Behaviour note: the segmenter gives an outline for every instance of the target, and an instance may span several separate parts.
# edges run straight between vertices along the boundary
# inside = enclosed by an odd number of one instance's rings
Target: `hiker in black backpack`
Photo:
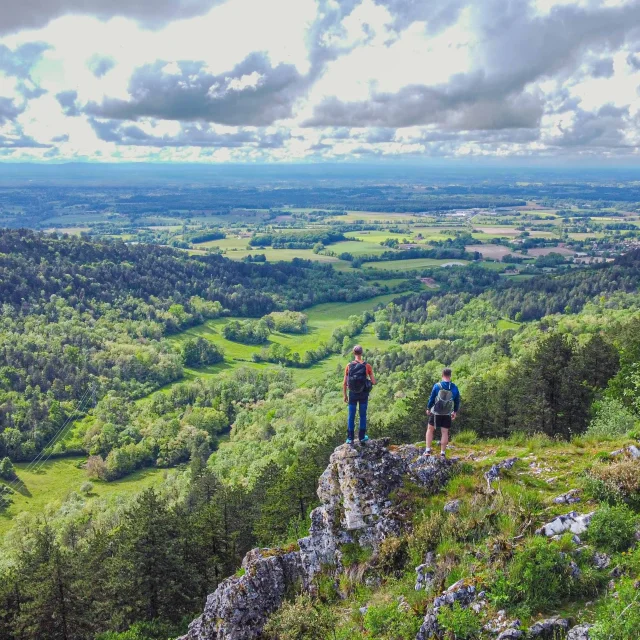
[[[445,459],[446,451],[449,440],[449,429],[459,410],[461,398],[458,388],[451,380],[452,372],[450,368],[445,368],[442,373],[442,380],[434,385],[431,393],[426,412],[429,417],[426,438],[426,456],[431,455],[431,448],[436,426],[441,428],[441,457]]]
[[[367,409],[369,393],[376,382],[371,365],[363,361],[363,349],[359,344],[353,348],[354,360],[346,366],[343,384],[344,403],[348,403],[348,430],[346,444],[354,444],[356,410],[359,405],[359,443],[365,443],[368,439],[366,432]]]

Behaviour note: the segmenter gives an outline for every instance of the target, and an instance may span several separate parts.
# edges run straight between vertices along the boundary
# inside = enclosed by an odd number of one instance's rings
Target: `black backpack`
[[[348,389],[354,393],[362,393],[370,389],[370,385],[367,377],[366,366],[366,362],[361,362],[355,361],[349,364],[348,373]]]

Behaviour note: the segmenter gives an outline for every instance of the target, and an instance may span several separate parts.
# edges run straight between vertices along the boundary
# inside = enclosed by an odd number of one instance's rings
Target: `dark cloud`
[[[294,65],[282,64],[272,67],[266,55],[254,52],[230,71],[216,75],[209,73],[203,62],[184,61],[176,63],[180,73],[174,74],[166,71],[167,62],[161,61],[138,68],[132,76],[129,88],[130,100],[106,99],[102,104],[90,103],[84,109],[86,113],[97,117],[124,120],[134,120],[145,117],[183,121],[204,121],[230,125],[264,126],[292,115],[293,103],[308,89],[310,78],[301,75]]]
[[[36,148],[50,148],[52,145],[43,144],[38,142],[31,137],[25,135],[20,131],[15,135],[10,135],[0,134],[0,149]]]
[[[94,75],[95,77],[100,78],[104,77],[107,73],[115,67],[116,63],[114,59],[109,57],[104,56],[94,55],[88,62],[88,67]]]
[[[79,116],[81,112],[78,107],[77,101],[78,99],[78,91],[70,90],[56,94],[56,98],[61,106],[65,115],[72,117]]]
[[[640,53],[630,53],[627,58],[627,62],[636,70],[640,70]]]
[[[581,110],[577,111],[570,127],[561,127],[562,135],[559,139],[554,140],[552,144],[562,147],[608,149],[622,150],[626,148],[636,148],[625,140],[624,131],[630,128],[629,109],[626,107],[620,108],[613,105],[606,105],[595,112],[589,112]]]
[[[12,121],[24,111],[24,106],[17,105],[12,99],[0,96],[0,124],[3,124],[8,121]]]
[[[303,124],[307,126],[394,127],[403,127],[432,124],[437,124],[454,129],[492,129],[534,127],[538,125],[543,112],[543,103],[541,99],[525,92],[509,96],[494,96],[486,88],[484,75],[478,74],[474,76],[459,76],[446,85],[431,88],[421,85],[411,85],[395,93],[374,93],[367,102],[345,103],[336,98],[329,98],[316,107],[313,118]]]
[[[434,86],[414,85],[406,87],[395,93],[374,92],[368,101],[343,103],[338,97],[328,98],[319,104],[305,126],[375,126],[400,127],[424,124],[437,124],[458,129],[492,129],[534,127],[538,125],[544,104],[526,88],[533,82],[569,72],[578,65],[586,52],[607,52],[618,48],[631,36],[640,37],[640,1],[616,7],[589,9],[573,6],[556,7],[548,15],[540,16],[532,13],[528,1],[487,0],[469,5],[481,44],[482,70],[453,76],[447,84]]]
[[[206,126],[196,123],[192,123],[182,126],[180,132],[176,135],[168,135],[160,136],[147,133],[139,126],[135,124],[126,124],[113,120],[99,120],[91,118],[90,123],[96,133],[101,140],[127,146],[168,147],[176,148],[180,147],[221,148],[247,148],[270,149],[282,147],[291,135],[286,131],[277,131],[273,133],[267,133],[259,129],[244,129],[231,133],[219,133]]]
[[[188,18],[204,14],[217,4],[221,4],[225,0],[2,0],[2,16],[0,20],[0,34],[12,33],[26,28],[37,28],[42,27],[55,18],[69,14],[93,15],[101,19],[109,19],[116,16],[121,16],[138,20],[146,27],[155,28],[174,20]]]
[[[590,73],[592,77],[597,78],[609,78],[613,76],[614,72],[614,62],[612,58],[604,58],[593,62],[590,66]]]

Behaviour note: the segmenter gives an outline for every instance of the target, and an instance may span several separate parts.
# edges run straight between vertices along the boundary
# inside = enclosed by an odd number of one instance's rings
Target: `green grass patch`
[[[12,495],[12,504],[0,513],[0,534],[4,534],[12,525],[13,518],[21,512],[34,513],[42,513],[46,505],[52,502],[62,502],[73,491],[79,492],[81,486],[89,480],[82,466],[86,460],[83,456],[50,460],[33,470],[27,471],[28,463],[16,463],[15,467],[20,482]],[[110,482],[92,481],[93,488],[88,500],[131,495],[163,481],[166,471],[162,469],[145,469],[134,473],[121,480]]]

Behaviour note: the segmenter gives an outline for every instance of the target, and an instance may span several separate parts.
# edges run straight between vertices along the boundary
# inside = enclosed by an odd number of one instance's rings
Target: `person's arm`
[[[453,395],[454,405],[454,410],[452,414],[452,419],[456,419],[455,418],[459,410],[461,402],[461,398],[460,393],[456,385],[455,390],[455,391]]]
[[[376,380],[374,376],[373,371],[371,366],[369,366],[369,377],[372,384],[373,385],[377,384],[376,383]]]
[[[347,392],[348,386],[348,374],[346,371],[344,376],[343,383],[343,394],[344,402],[348,404],[348,390]]]
[[[432,391],[429,399],[427,408],[426,413],[429,414],[436,401],[438,390],[438,386],[436,383],[432,389]]]

